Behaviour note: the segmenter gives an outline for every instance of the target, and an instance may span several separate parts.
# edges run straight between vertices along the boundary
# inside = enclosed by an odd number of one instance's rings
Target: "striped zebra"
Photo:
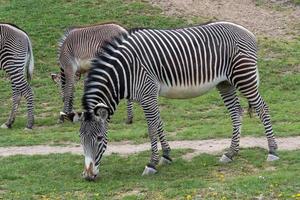
[[[32,79],[33,72],[34,66],[34,61],[32,47],[31,42],[26,32],[22,30],[18,27],[12,24],[4,23],[0,23],[0,66],[8,75],[10,79],[13,94],[12,96],[13,104],[11,112],[7,120],[0,128],[11,128],[15,120],[17,110],[19,106],[22,95],[26,99],[27,103],[28,115],[27,129],[32,129],[34,122],[34,97],[33,92],[28,82]]]
[[[82,175],[88,180],[94,180],[99,172],[99,164],[102,156],[107,146],[107,127],[110,117],[115,111],[120,100],[124,98],[139,102],[143,109],[147,121],[152,153],[150,161],[144,169],[143,175],[156,173],[156,167],[161,161],[161,164],[171,163],[170,152],[170,147],[165,137],[163,126],[158,107],[158,96],[185,99],[199,96],[216,86],[231,116],[233,128],[233,133],[230,148],[220,159],[221,162],[230,162],[238,152],[241,128],[242,109],[237,94],[238,90],[246,98],[251,106],[256,112],[264,126],[269,148],[268,161],[280,159],[276,153],[277,146],[274,136],[268,108],[258,91],[257,47],[255,36],[242,26],[227,22],[217,22],[199,26],[180,29],[165,30],[147,29],[141,29],[133,30],[114,39],[112,43],[107,45],[103,54],[93,60],[93,65],[87,76],[82,100],[83,112],[81,119],[80,135],[85,155],[85,169]],[[158,139],[161,144],[163,153],[159,162]]]
[[[90,62],[93,57],[98,54],[102,51],[102,47],[105,41],[108,41],[112,38],[122,33],[127,33],[126,29],[116,24],[112,23],[107,23],[105,24],[101,24],[89,26],[79,27],[72,27],[66,30],[59,43],[58,58],[59,63],[61,72],[58,74],[52,73],[51,76],[53,81],[61,87],[61,94],[63,98],[64,106],[63,110],[60,114],[59,122],[63,122],[65,118],[69,119],[72,115],[73,111],[74,87],[76,81],[80,79],[80,76],[88,71],[90,67]],[[132,113],[132,102],[128,102],[127,107],[128,112],[128,116],[127,123],[132,123],[133,114]]]

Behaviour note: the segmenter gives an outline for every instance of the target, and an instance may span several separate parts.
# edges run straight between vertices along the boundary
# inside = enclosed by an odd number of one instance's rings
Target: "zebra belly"
[[[211,82],[198,85],[188,86],[170,86],[163,84],[160,85],[160,96],[167,97],[167,98],[182,99],[192,98],[195,97],[200,96],[205,93],[212,89],[221,82],[225,80],[225,78],[223,79],[215,79],[215,80]]]

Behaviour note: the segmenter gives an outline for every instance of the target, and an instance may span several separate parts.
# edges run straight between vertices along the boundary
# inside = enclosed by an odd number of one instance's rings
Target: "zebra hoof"
[[[126,122],[126,124],[132,124],[133,120],[131,119],[127,119]]]
[[[57,120],[58,125],[59,124],[60,124],[64,123],[64,120],[60,118]]]
[[[228,157],[224,154],[223,154],[221,158],[220,157],[219,162],[223,163],[227,163],[232,162],[232,159]]]
[[[27,131],[32,131],[32,128],[25,127],[24,130]]]
[[[277,156],[272,154],[268,154],[267,161],[270,162],[275,161],[281,159]]]
[[[172,163],[172,159],[171,158],[166,156],[162,156],[159,162],[159,164],[160,166],[169,165]]]
[[[145,168],[142,174],[142,176],[151,175],[157,173],[157,170],[155,168],[147,166],[145,166]]]
[[[1,125],[1,128],[4,129],[8,129],[9,128],[5,123]]]

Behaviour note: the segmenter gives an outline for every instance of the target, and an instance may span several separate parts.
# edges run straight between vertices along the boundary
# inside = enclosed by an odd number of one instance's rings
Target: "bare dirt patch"
[[[300,33],[300,6],[296,6],[292,4],[287,5],[269,0],[226,0],[153,0],[148,0],[152,4],[158,6],[163,9],[164,14],[171,16],[184,17],[184,18],[199,17],[209,20],[230,21],[242,25],[256,34],[267,36],[285,38],[291,38],[298,37]]]
[[[183,158],[190,160],[195,156],[201,154],[201,153],[216,154],[221,152],[225,149],[229,147],[231,139],[211,139],[207,140],[202,140],[170,141],[169,143],[172,149],[191,149],[195,151],[184,155]],[[0,156],[25,155],[44,155],[54,153],[70,153],[82,155],[83,151],[81,146],[77,144],[76,146],[75,144],[70,146],[60,146],[38,145],[34,146],[12,147],[0,147]],[[105,155],[109,155],[114,153],[122,155],[128,155],[137,153],[151,149],[150,148],[150,143],[138,144],[132,144],[129,142],[114,142],[109,144]],[[293,150],[300,149],[300,136],[295,137],[279,138],[277,140],[279,146],[279,150]],[[242,137],[240,145],[243,148],[261,147],[267,149],[267,142],[266,138]]]

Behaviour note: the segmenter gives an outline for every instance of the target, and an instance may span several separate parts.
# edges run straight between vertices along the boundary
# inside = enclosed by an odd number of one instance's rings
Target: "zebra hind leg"
[[[7,122],[1,125],[1,128],[11,128],[13,123],[14,123],[16,115],[17,110],[19,106],[21,98],[21,95],[17,90],[14,84],[12,82],[13,97],[12,95],[13,103],[13,104],[11,112],[7,121]]]
[[[33,93],[31,88],[27,83],[27,88],[25,92],[24,91],[24,96],[27,102],[27,113],[28,111],[27,115],[28,119],[27,125],[25,129],[30,130],[33,128],[34,122],[34,98]]]
[[[276,152],[276,151],[278,148],[275,138],[274,134],[273,133],[272,126],[269,114],[269,110],[266,104],[263,99],[259,95],[261,103],[257,104],[254,104],[254,102],[252,102],[254,109],[255,107],[256,112],[259,117],[265,128],[265,132],[267,139],[268,143],[269,153],[267,159],[267,161],[274,161],[279,159],[279,157]]]
[[[172,162],[172,160],[169,154],[170,154],[171,149],[169,145],[167,140],[165,138],[165,134],[163,128],[163,124],[161,120],[158,128],[158,135],[161,145],[163,153],[162,157],[160,159],[159,164],[160,166],[167,165],[171,164]]]
[[[240,105],[239,100],[236,94],[235,88],[227,82],[223,82],[217,86],[225,105],[227,108],[230,114],[232,122],[233,130],[231,144],[229,150],[220,158],[220,162],[225,163],[230,162],[234,159],[232,158],[237,155],[239,151],[239,147],[241,128],[241,123],[243,110]]]
[[[265,130],[265,134],[267,138],[269,150],[269,154],[267,160],[267,161],[271,161],[278,160],[279,158],[276,152],[277,148],[278,148],[277,145],[273,131],[269,113],[269,110],[266,104],[261,96],[258,91],[258,80],[257,73],[255,70],[251,78],[253,79],[249,79],[249,75],[250,73],[245,74],[245,78],[241,76],[240,75],[240,80],[247,79],[250,81],[246,82],[236,82],[235,84],[236,88],[238,88],[242,95],[246,97],[248,101],[252,108],[254,108],[256,112],[264,126]]]
[[[131,100],[127,100],[127,117],[126,124],[132,124],[133,120],[133,102]]]

